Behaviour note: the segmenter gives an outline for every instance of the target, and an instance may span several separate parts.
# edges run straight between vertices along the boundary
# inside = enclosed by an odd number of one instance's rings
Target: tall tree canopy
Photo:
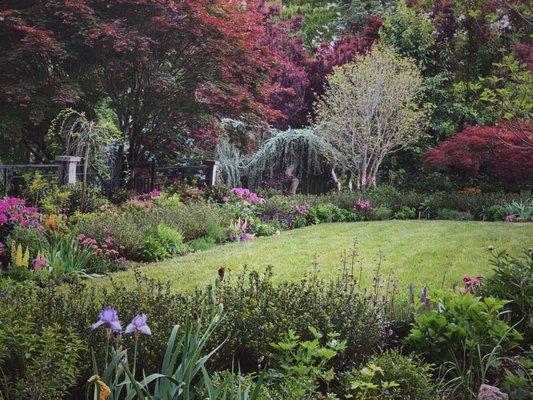
[[[9,125],[9,135],[22,137],[34,128],[37,137],[46,131],[38,125],[45,125],[62,105],[74,105],[82,109],[87,96],[109,100],[110,107],[116,112],[119,127],[128,143],[127,151],[130,161],[139,161],[164,146],[166,151],[185,143],[192,126],[202,125],[215,116],[259,117],[268,120],[276,118],[279,113],[268,106],[266,101],[273,87],[267,83],[271,72],[278,67],[268,42],[259,2],[232,0],[137,0],[133,1],[85,0],[70,1],[46,0],[42,1],[6,1],[0,7],[0,20],[2,56],[5,60],[0,75],[0,86],[9,88],[0,95],[4,124]],[[31,118],[39,106],[41,116]]]
[[[418,69],[411,61],[398,57],[391,49],[375,45],[368,55],[358,57],[354,63],[350,63],[336,69],[328,78],[326,91],[317,104],[317,131],[323,133],[333,145],[342,154],[345,164],[341,166],[357,175],[357,187],[364,188],[375,186],[378,170],[386,156],[418,140],[424,130],[423,118],[424,114],[417,106],[417,100],[422,88],[422,80]]]

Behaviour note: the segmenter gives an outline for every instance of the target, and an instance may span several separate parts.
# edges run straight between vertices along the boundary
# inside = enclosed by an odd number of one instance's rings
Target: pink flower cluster
[[[309,205],[305,203],[301,203],[303,204],[296,205],[294,208],[294,210],[297,215],[304,216],[308,215],[309,211]]]
[[[104,240],[101,242],[94,238],[81,234],[77,236],[77,240],[83,245],[91,247],[95,252],[97,254],[106,256],[115,259],[119,259],[120,254],[124,251],[124,246],[119,246],[117,245],[115,237],[111,235],[108,229],[105,227],[103,231],[104,235]]]
[[[161,196],[162,192],[161,190],[157,189],[153,189],[153,190],[147,193],[142,194],[138,196],[138,199],[141,200],[150,200],[157,197]]]
[[[47,262],[45,258],[41,256],[39,257],[33,261],[34,271],[36,272],[40,270],[46,266]]]
[[[238,198],[242,200],[244,200],[254,204],[260,204],[264,203],[265,200],[261,197],[259,196],[255,193],[246,188],[231,188],[231,193]]]
[[[480,276],[478,277],[468,276],[470,275],[465,275],[462,280],[463,284],[465,285],[463,289],[462,290],[463,293],[472,293],[476,291],[481,285],[481,280],[484,279]]]
[[[36,207],[27,207],[23,199],[11,197],[0,199],[0,225],[11,223],[22,226],[24,228],[42,229],[41,217]]]
[[[355,207],[356,211],[361,212],[369,213],[373,211],[373,208],[370,202],[366,200],[357,200],[355,203]]]

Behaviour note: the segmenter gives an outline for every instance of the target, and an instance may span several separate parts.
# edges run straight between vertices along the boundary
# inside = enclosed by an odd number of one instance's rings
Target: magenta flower
[[[151,330],[147,324],[147,317],[144,313],[139,315],[135,316],[130,324],[126,327],[125,332],[126,334],[130,334],[133,333],[137,334],[141,333],[147,335],[151,335]]]
[[[100,312],[99,316],[99,320],[90,327],[94,330],[103,325],[104,326],[116,332],[122,330],[120,323],[116,310],[111,307],[106,307]]]
[[[0,255],[4,253],[5,249],[5,245],[1,242],[0,243]]]
[[[34,271],[38,271],[44,267],[46,266],[46,259],[42,257],[38,257],[38,258],[34,260],[33,264],[34,268]]]

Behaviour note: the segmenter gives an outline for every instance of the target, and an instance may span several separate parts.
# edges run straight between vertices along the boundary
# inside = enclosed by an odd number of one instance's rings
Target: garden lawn
[[[475,275],[490,273],[490,245],[497,251],[506,249],[515,254],[533,246],[533,224],[522,223],[441,221],[383,221],[323,224],[284,232],[277,236],[257,238],[253,241],[233,243],[219,246],[212,249],[141,267],[141,271],[148,277],[171,282],[173,289],[182,292],[190,291],[199,285],[212,282],[219,267],[223,266],[230,274],[242,270],[246,264],[250,268],[261,270],[272,264],[275,280],[298,279],[311,272],[317,264],[318,274],[325,277],[335,276],[341,269],[343,252],[350,253],[355,241],[355,248],[359,255],[355,275],[361,274],[363,284],[370,285],[376,268],[381,259],[380,270],[383,277],[393,273],[400,287],[404,287],[411,282],[418,286],[440,287],[443,283],[447,286],[460,280],[464,274]],[[127,283],[133,281],[133,271],[112,274],[115,281]],[[94,281],[97,286],[109,284],[108,276]]]

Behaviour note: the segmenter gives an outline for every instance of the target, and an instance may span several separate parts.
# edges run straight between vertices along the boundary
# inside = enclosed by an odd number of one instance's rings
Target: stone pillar
[[[77,180],[77,166],[81,160],[81,157],[73,156],[56,156],[55,160],[61,163],[60,174],[61,174],[60,179],[63,184],[75,184]]]

